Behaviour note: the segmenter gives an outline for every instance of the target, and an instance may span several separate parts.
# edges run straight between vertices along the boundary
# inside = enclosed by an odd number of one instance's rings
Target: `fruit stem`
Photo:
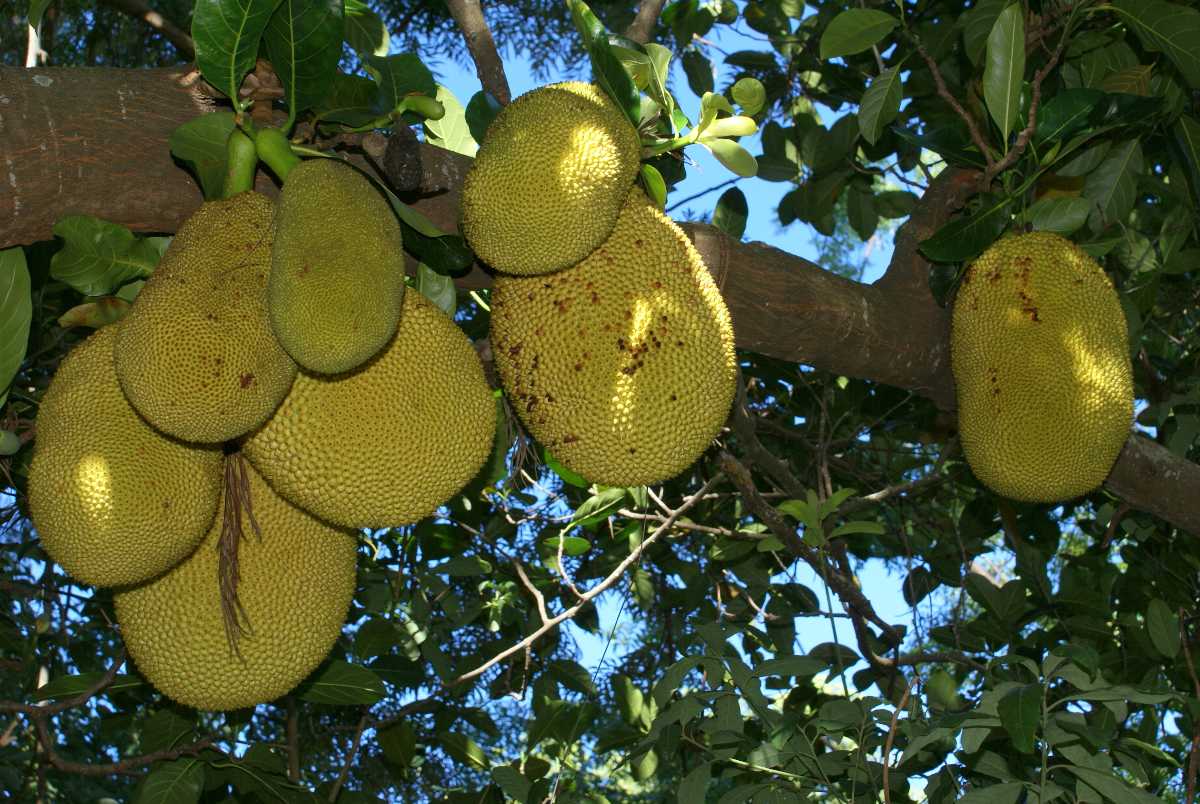
[[[253,188],[258,159],[254,142],[241,129],[235,128],[231,131],[227,144],[227,167],[222,190],[222,198],[230,198],[239,193]]]
[[[255,132],[255,142],[258,156],[275,174],[282,181],[286,181],[288,175],[293,168],[300,164],[301,160],[292,150],[291,145],[283,131],[277,128],[261,128]]]

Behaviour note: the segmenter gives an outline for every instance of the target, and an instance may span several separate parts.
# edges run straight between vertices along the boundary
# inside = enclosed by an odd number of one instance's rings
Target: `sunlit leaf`
[[[831,20],[820,40],[820,58],[824,60],[840,56],[852,55],[867,50],[879,42],[899,25],[898,19],[886,13],[871,9],[856,8],[843,11]]]

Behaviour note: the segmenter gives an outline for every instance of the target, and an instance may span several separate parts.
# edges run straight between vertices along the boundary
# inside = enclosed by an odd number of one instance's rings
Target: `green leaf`
[[[566,484],[581,488],[586,488],[590,485],[584,478],[563,465],[547,450],[543,449],[543,462],[563,480]]]
[[[376,739],[387,760],[399,767],[409,768],[415,755],[418,742],[417,734],[407,720],[401,720],[396,723],[378,732]]]
[[[449,756],[461,763],[470,765],[481,770],[489,770],[490,764],[483,749],[471,737],[451,732],[438,732],[437,738]]]
[[[1143,173],[1143,158],[1140,141],[1135,138],[1116,144],[1101,163],[1087,177],[1081,194],[1093,202],[1093,210],[1088,223],[1094,231],[1099,231],[1109,224],[1122,222],[1133,208],[1138,177]]]
[[[1064,235],[1068,235],[1076,231],[1085,224],[1093,205],[1087,198],[1058,196],[1042,198],[1030,207],[1025,215],[1035,230],[1054,232]]]
[[[346,0],[344,9],[345,17],[344,39],[358,55],[361,60],[369,56],[386,56],[390,49],[390,36],[384,21],[361,0]]]
[[[270,20],[263,38],[272,67],[283,85],[290,119],[294,120],[298,113],[314,106],[324,99],[332,86],[342,51],[343,31],[343,0],[281,0]]]
[[[693,804],[707,800],[707,792],[711,776],[712,763],[705,762],[692,768],[679,784],[676,795],[677,804]]]
[[[754,116],[765,106],[766,97],[766,89],[759,79],[749,76],[738,79],[731,88],[730,93],[735,103],[740,107],[743,114]]]
[[[910,191],[892,190],[887,190],[874,195],[874,206],[880,217],[888,219],[895,219],[905,217],[910,214],[916,203],[917,199],[916,195]]]
[[[718,200],[713,213],[712,220],[713,225],[735,239],[741,239],[745,231],[748,218],[748,203],[744,193],[739,189],[734,187],[725,191]]]
[[[628,725],[637,725],[643,707],[644,699],[642,691],[624,674],[617,673],[610,677],[610,681],[621,717]]]
[[[41,24],[42,18],[46,9],[53,0],[29,0],[27,19],[27,24],[35,28]]]
[[[375,77],[381,89],[374,110],[380,114],[389,114],[398,107],[406,95],[416,93],[432,97],[436,96],[437,86],[432,74],[415,54],[402,53],[383,57],[373,56],[366,58],[366,63]]]
[[[704,146],[728,169],[737,175],[745,177],[753,177],[757,172],[757,163],[754,156],[739,144],[727,139],[701,139],[700,144]]]
[[[956,799],[957,804],[1016,804],[1025,788],[1021,782],[1006,782],[974,788],[962,796]]]
[[[465,112],[465,118],[471,134],[475,142],[482,144],[487,130],[494,118],[503,108],[493,96],[483,91],[479,91],[472,96],[467,105]]]
[[[433,571],[440,574],[446,574],[452,577],[469,577],[490,574],[493,570],[491,563],[477,556],[458,555],[452,557],[446,562],[435,567]]]
[[[902,83],[898,67],[891,67],[884,70],[873,79],[863,96],[858,113],[860,134],[871,144],[875,144],[887,125],[893,121],[898,113],[902,97]]]
[[[23,249],[19,246],[0,251],[0,408],[7,398],[8,389],[24,358],[27,350],[32,313],[31,282]]]
[[[714,91],[714,69],[710,60],[699,50],[693,47],[685,51],[682,57],[682,66],[690,89],[698,96]]]
[[[640,176],[643,187],[650,200],[661,210],[665,208],[667,189],[665,180],[660,172],[652,164],[642,163],[640,167]]]
[[[583,526],[602,521],[615,514],[617,510],[621,508],[627,498],[626,489],[618,487],[608,487],[591,497],[578,506],[572,518],[566,527]]]
[[[1146,628],[1151,641],[1157,651],[1167,658],[1172,659],[1179,654],[1180,646],[1180,628],[1178,615],[1162,599],[1155,598],[1150,601],[1146,614]]]
[[[559,534],[548,536],[539,543],[539,551],[544,555],[557,557],[558,549],[561,541],[563,554],[569,556],[579,556],[589,551],[592,546],[591,542],[584,537]]]
[[[1175,141],[1183,155],[1187,169],[1187,174],[1192,185],[1193,197],[1200,200],[1200,122],[1188,115],[1180,115],[1173,131]]]
[[[875,198],[872,192],[856,184],[852,184],[847,195],[847,219],[859,238],[865,242],[871,238],[877,228],[879,216],[875,208]]]
[[[192,20],[192,37],[195,44],[196,64],[206,80],[229,97],[240,108],[244,108],[244,103],[238,96],[238,90],[244,77],[254,68],[261,37],[279,0],[196,0]]]
[[[171,134],[168,141],[169,149],[174,156],[190,166],[196,175],[206,199],[219,198],[222,192],[228,157],[226,143],[235,126],[233,112],[216,112],[198,116],[179,126]]]
[[[492,768],[491,773],[492,778],[508,797],[518,802],[526,801],[532,789],[532,784],[516,769],[507,765]]]
[[[418,264],[416,275],[416,289],[445,313],[452,317],[457,307],[457,292],[452,278],[443,274],[438,273],[422,262]]]
[[[378,84],[374,80],[362,76],[339,73],[334,76],[327,94],[314,110],[320,122],[337,123],[352,127],[363,127],[380,117],[375,111],[379,90]]]
[[[51,277],[67,284],[84,295],[107,295],[127,281],[149,277],[157,264],[160,255],[153,244],[136,237],[125,227],[86,215],[72,215],[61,218],[53,227],[53,233],[64,241],[64,246],[51,259]]]
[[[753,677],[774,676],[791,676],[810,677],[815,675],[825,668],[825,662],[806,656],[787,656],[764,661],[754,666]]]
[[[1027,754],[1034,751],[1036,734],[1041,721],[1042,689],[1041,684],[1027,684],[1009,690],[998,702],[998,713],[1002,723],[1017,750]]]
[[[849,521],[836,527],[830,534],[830,538],[857,534],[876,535],[881,535],[885,532],[885,528],[881,523],[873,521]]]
[[[436,98],[442,105],[445,111],[441,120],[425,120],[426,142],[451,151],[473,157],[479,148],[466,119],[465,110],[448,88],[438,85],[436,94]]]
[[[842,12],[832,19],[820,39],[820,56],[822,60],[859,53],[867,50],[880,41],[898,26],[899,22],[895,17],[880,11],[868,9],[851,9]]]
[[[1193,89],[1200,88],[1200,11],[1184,5],[1156,0],[1114,0],[1112,5],[1133,27],[1142,43],[1148,50],[1165,53]]]
[[[587,47],[596,80],[608,95],[618,106],[632,125],[637,126],[641,116],[641,95],[625,67],[615,53],[606,38],[597,38]]]
[[[975,212],[952,221],[941,228],[933,236],[920,243],[920,250],[927,258],[935,262],[960,262],[972,259],[980,254],[999,237],[1008,226],[1010,201],[1000,196],[988,194],[984,196],[982,206]]]
[[[1128,784],[1112,773],[1084,767],[1067,765],[1065,769],[1115,804],[1162,804],[1160,798]]]
[[[320,668],[299,687],[296,694],[300,699],[316,703],[335,705],[367,705],[375,703],[386,696],[386,690],[380,677],[365,667],[339,660],[334,660]]]
[[[593,41],[606,35],[608,31],[583,0],[568,0],[569,9],[576,28],[580,34],[585,47],[589,46]]]
[[[205,770],[205,763],[193,758],[181,758],[156,765],[139,783],[132,796],[132,804],[192,804],[199,801],[204,788]]]
[[[1022,4],[1015,3],[1006,8],[997,18],[988,37],[983,83],[984,97],[989,113],[1006,139],[1017,125],[1025,63],[1025,40]]]
[[[1012,0],[981,0],[960,17],[965,52],[973,65],[977,65],[984,56],[988,37],[994,26],[995,21],[1003,9]]]
[[[573,691],[592,697],[598,696],[598,691],[591,677],[591,673],[578,663],[570,660],[560,659],[551,662],[547,669],[548,675]]]
[[[1098,90],[1087,88],[1074,88],[1059,92],[1039,107],[1033,139],[1036,145],[1056,141],[1065,141],[1087,127],[1105,93]]]
[[[36,690],[33,696],[38,701],[68,698],[87,692],[98,684],[105,674],[101,672],[89,672],[73,675],[59,676]],[[135,689],[145,685],[140,676],[117,674],[110,685],[105,688],[106,693]]]

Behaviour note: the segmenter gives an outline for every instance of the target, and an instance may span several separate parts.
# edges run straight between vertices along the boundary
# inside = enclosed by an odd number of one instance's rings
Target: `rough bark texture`
[[[69,213],[93,214],[143,232],[172,232],[203,200],[194,181],[170,159],[166,145],[171,130],[194,115],[214,109],[191,76],[176,70],[49,69],[20,70],[0,67],[0,149],[6,193],[0,194],[0,248],[48,239],[55,220]],[[887,273],[872,286],[840,278],[803,259],[764,244],[735,242],[711,226],[685,225],[721,287],[733,317],[739,347],[762,354],[910,389],[952,410],[955,396],[948,366],[948,315],[932,301],[925,285],[926,266],[915,246],[951,216],[976,179],[971,173],[944,173],[896,237],[896,253]],[[1142,437],[1132,435],[1105,485],[1110,491],[1182,528],[1200,534],[1200,468]],[[422,144],[416,152],[420,162],[420,185],[403,197],[444,231],[457,229],[459,189],[471,159]],[[490,275],[477,267],[458,283],[465,287],[486,287]]]

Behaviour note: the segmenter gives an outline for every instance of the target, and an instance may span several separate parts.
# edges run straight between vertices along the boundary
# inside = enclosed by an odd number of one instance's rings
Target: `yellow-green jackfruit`
[[[340,375],[315,375],[301,371],[290,393],[270,420],[244,442],[244,452],[280,495],[329,522],[348,527],[389,527],[412,523],[428,515],[460,489],[478,472],[491,450],[496,418],[494,401],[473,346],[455,323],[421,294],[411,290],[404,295],[404,307],[396,334],[382,352],[356,371]]]
[[[329,374],[350,371],[378,352],[394,334],[401,309],[405,272],[400,225],[387,202],[366,178],[349,166],[335,160],[319,159],[304,162],[289,173],[275,211],[268,303],[272,328],[281,345],[301,367],[313,372]]]
[[[180,229],[159,264],[120,323],[114,355],[121,386],[133,407],[161,431],[187,441],[214,443],[236,438],[264,422],[289,390],[297,367],[273,336],[267,316],[266,287],[270,263],[272,202],[256,192],[244,192],[229,199],[205,203]]]
[[[183,443],[158,432],[137,415],[121,392],[113,365],[114,326],[102,328],[72,350],[61,363],[44,396],[37,417],[37,436],[29,476],[28,492],[31,517],[45,551],[77,580],[102,587],[138,583],[159,574],[183,560],[198,544],[214,520],[222,481],[220,448]]]
[[[577,264],[607,238],[639,168],[640,146],[638,135],[618,107],[597,86],[576,81],[543,86],[521,96],[497,115],[488,131],[462,188],[462,231],[474,251],[496,270],[513,275],[539,275]]]
[[[959,429],[965,457],[978,478],[997,493],[1016,500],[1040,502],[1062,501],[1091,491],[1104,481],[1129,434],[1133,410],[1133,390],[1126,322],[1115,290],[1100,266],[1079,247],[1057,234],[1037,232],[1003,237],[968,267],[954,303],[951,342],[952,367],[957,389]]]
[[[564,465],[593,482],[623,486],[653,483],[676,475],[700,457],[726,419],[736,387],[734,337],[728,310],[701,258],[684,233],[634,187],[609,239],[577,266],[547,277],[497,277],[492,294],[491,340],[497,369],[515,410],[528,429]]]
[[[247,468],[253,515],[262,535],[254,535],[248,517],[243,515],[243,535],[239,543],[237,596],[244,611],[247,631],[237,641],[237,655],[231,650],[223,614],[218,569],[218,547],[225,506],[199,548],[183,563],[149,583],[119,591],[113,598],[123,639],[139,671],[162,693],[182,704],[204,710],[229,710],[271,701],[287,693],[323,660],[340,634],[356,585],[356,536],[352,531],[331,527],[285,501],[272,491],[251,466]]]

